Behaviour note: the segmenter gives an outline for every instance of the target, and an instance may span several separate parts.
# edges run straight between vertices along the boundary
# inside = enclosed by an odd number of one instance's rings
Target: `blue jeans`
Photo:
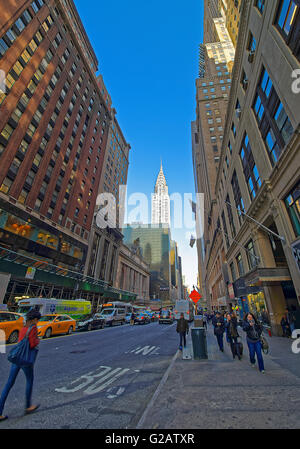
[[[184,332],[180,332],[180,345],[179,345],[182,349],[182,343],[184,343],[184,347],[186,347],[186,333]]]
[[[8,395],[10,391],[14,384],[20,369],[22,369],[26,377],[26,408],[29,408],[31,405],[31,401],[33,385],[34,374],[33,373],[33,365],[27,366],[22,368],[12,363],[8,380],[2,392],[0,400],[0,415],[2,415],[5,403]]]
[[[247,338],[247,342],[249,350],[250,360],[251,364],[255,364],[255,354],[256,354],[258,362],[259,369],[260,371],[264,370],[264,365],[262,353],[262,346],[260,341],[253,343],[248,341],[248,339]]]
[[[224,349],[223,338],[223,333],[221,334],[217,334],[216,336],[217,340],[220,350],[223,350]]]

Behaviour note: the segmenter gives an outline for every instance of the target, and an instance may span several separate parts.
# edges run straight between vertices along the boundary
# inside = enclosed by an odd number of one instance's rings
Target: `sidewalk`
[[[248,350],[245,338],[245,334],[239,327],[239,333],[243,339],[244,353],[242,361],[232,359],[231,351],[224,334],[225,352],[221,353],[218,348],[212,325],[209,325],[207,334],[208,354],[208,360],[182,360],[182,353],[178,351],[162,384],[158,393],[154,397],[150,407],[146,411],[140,423],[140,428],[149,429],[293,429],[300,428],[300,354],[293,354],[291,350],[292,340],[266,336],[270,345],[270,354],[264,356],[266,374],[259,373],[257,366],[254,370],[250,365]],[[191,331],[186,345],[191,347]]]

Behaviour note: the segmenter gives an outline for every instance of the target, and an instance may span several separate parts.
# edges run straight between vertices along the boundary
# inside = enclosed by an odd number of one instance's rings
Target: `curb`
[[[174,365],[175,362],[178,356],[180,351],[178,349],[177,351],[173,357],[171,362],[164,375],[159,384],[152,397],[145,410],[138,423],[136,427],[136,429],[141,429],[145,421],[150,410],[153,406],[155,401],[166,382],[169,376],[169,374]]]

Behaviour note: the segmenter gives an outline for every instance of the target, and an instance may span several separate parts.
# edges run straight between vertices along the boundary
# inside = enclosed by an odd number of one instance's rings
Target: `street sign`
[[[191,298],[192,300],[195,304],[202,298],[202,294],[201,296],[196,290],[193,290],[189,296],[190,300]]]

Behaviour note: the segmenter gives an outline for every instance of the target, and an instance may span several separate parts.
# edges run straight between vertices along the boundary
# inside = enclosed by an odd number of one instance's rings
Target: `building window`
[[[251,148],[249,141],[248,135],[245,134],[240,151],[240,155],[242,163],[245,179],[247,184],[251,199],[254,199],[258,190],[261,186],[261,182],[257,167],[256,166]]]
[[[280,0],[275,21],[275,25],[288,45],[291,49],[293,53],[297,58],[300,62],[300,0]]]
[[[239,253],[237,257],[236,258],[237,265],[240,277],[241,276],[243,276],[245,272],[244,273],[244,269],[242,257],[240,253]]]
[[[298,238],[300,235],[300,180],[298,183],[284,200],[286,206],[296,235]]]
[[[271,80],[265,68],[263,68],[252,107],[256,118],[272,164],[274,166],[284,150],[286,145],[293,134],[294,130],[290,120],[279,98]]]
[[[240,224],[242,225],[243,221],[243,216],[242,212],[245,212],[245,208],[243,198],[242,198],[240,189],[237,175],[235,170],[234,170],[231,182],[233,194],[236,206],[238,212],[238,216]]]
[[[250,270],[254,268],[258,265],[258,260],[256,255],[255,252],[254,244],[252,240],[251,240],[247,243],[246,247],[247,251],[247,256],[249,268]]]
[[[233,283],[236,279],[236,273],[234,265],[234,263],[233,261],[230,265],[230,267],[232,278]]]
[[[227,227],[225,217],[224,210],[222,213],[222,219],[223,227],[225,238],[227,249],[228,249],[230,245],[229,240],[227,229]]]
[[[265,3],[265,1],[263,0],[255,0],[255,5],[260,12],[262,14],[263,14]]]
[[[232,207],[230,201],[229,195],[227,195],[226,200],[227,212],[228,216],[228,220],[229,222],[232,235],[232,237],[235,237],[236,233],[232,211]]]

